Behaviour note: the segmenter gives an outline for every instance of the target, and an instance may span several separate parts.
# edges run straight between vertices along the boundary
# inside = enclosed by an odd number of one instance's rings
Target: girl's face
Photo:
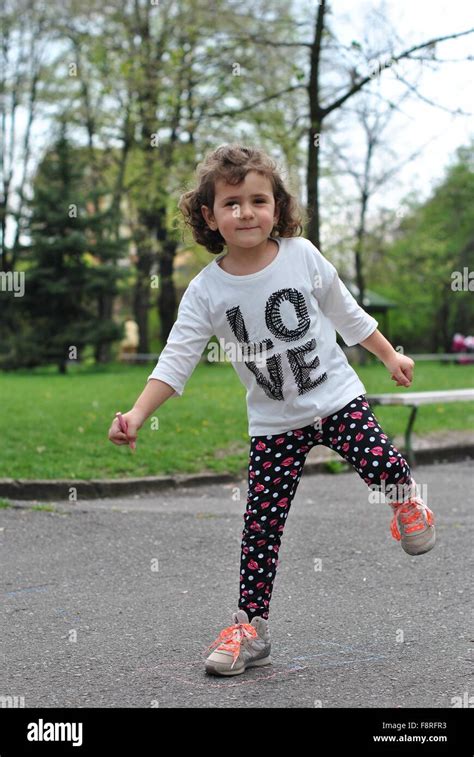
[[[217,180],[215,188],[215,199],[212,211],[205,205],[201,205],[201,210],[208,225],[212,230],[218,230],[225,240],[229,250],[241,248],[249,249],[260,245],[266,242],[278,218],[270,179],[254,171],[249,171],[241,185],[232,185],[222,180]]]

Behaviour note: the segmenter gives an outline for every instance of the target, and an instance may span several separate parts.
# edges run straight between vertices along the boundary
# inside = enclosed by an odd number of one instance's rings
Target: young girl
[[[246,399],[250,442],[247,501],[241,549],[239,609],[232,614],[232,624],[220,632],[204,665],[207,672],[219,675],[238,675],[248,668],[270,663],[269,607],[284,527],[310,448],[320,443],[338,452],[370,487],[384,494],[393,511],[391,533],[409,555],[419,555],[431,550],[435,542],[434,516],[418,494],[408,464],[383,431],[365,396],[366,389],[336,341],[336,328],[348,346],[360,344],[380,358],[398,386],[411,386],[414,361],[396,351],[377,328],[378,322],[361,308],[337,275],[336,269],[309,240],[301,237],[301,219],[296,202],[283,183],[274,161],[261,150],[235,144],[219,146],[198,167],[196,188],[182,196],[178,205],[197,242],[213,254],[219,254],[191,281],[181,300],[176,321],[156,366],[132,410],[122,416],[127,434],[120,430],[119,419],[115,418],[108,435],[114,444],[135,444],[137,431],[152,412],[171,396],[181,396],[185,385],[213,334],[229,354],[236,372],[247,389]]]

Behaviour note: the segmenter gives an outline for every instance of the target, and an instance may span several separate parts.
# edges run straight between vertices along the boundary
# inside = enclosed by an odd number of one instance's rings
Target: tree
[[[302,50],[306,51],[308,58],[307,71],[303,70],[298,83],[288,87],[287,92],[295,92],[303,88],[307,94],[309,126],[304,129],[307,141],[306,174],[307,212],[309,220],[305,234],[318,248],[322,249],[320,237],[320,208],[321,148],[324,142],[324,132],[330,128],[331,118],[340,114],[347,102],[373,81],[374,77],[381,76],[389,69],[397,71],[397,77],[417,96],[417,91],[400,73],[400,62],[427,60],[441,63],[436,57],[436,48],[439,43],[473,33],[474,29],[437,37],[395,52],[392,48],[392,40],[397,38],[393,29],[384,43],[385,50],[372,53],[370,41],[365,40],[364,46],[355,40],[347,47],[337,40],[333,22],[329,20],[333,10],[327,0],[317,0],[314,16],[312,38],[308,40],[295,39],[293,31],[301,26],[307,28],[309,23],[299,24],[293,18],[291,30],[281,25],[275,33],[272,25],[267,31],[238,32],[234,37],[235,42],[250,41],[259,49],[287,51],[287,55],[295,56]],[[235,108],[220,109],[212,115],[235,119],[242,113],[250,114],[264,102],[280,97],[284,93],[273,90],[264,99],[255,99]],[[339,86],[328,80],[328,71],[342,70],[342,82]]]
[[[76,154],[68,140],[66,120],[62,118],[57,140],[38,168],[33,187],[34,191],[29,228],[31,244],[22,251],[27,254],[29,266],[26,272],[26,293],[22,303],[22,314],[28,325],[23,334],[15,340],[16,350],[16,365],[30,366],[53,362],[57,364],[60,372],[65,373],[68,360],[79,359],[85,347],[114,341],[122,336],[122,328],[99,312],[97,304],[105,294],[116,295],[118,279],[123,275],[115,265],[116,258],[122,253],[122,244],[115,242],[106,242],[103,230],[107,223],[107,212],[93,212],[97,205],[96,193],[84,191],[87,184],[87,169],[80,152]],[[100,246],[100,264],[95,254]]]
[[[31,154],[32,128],[36,114],[38,95],[38,87],[42,72],[41,61],[46,43],[44,31],[46,11],[31,0],[2,0],[0,7],[0,160],[0,271],[9,272],[15,271],[22,227],[28,166]],[[21,140],[19,139],[18,112],[22,106],[26,111],[26,123]],[[9,218],[15,222],[13,242],[10,246],[7,241],[7,223]],[[14,184],[14,170],[19,171],[19,180]]]
[[[454,332],[470,334],[474,320],[474,306],[472,290],[454,287],[453,282],[456,275],[461,278],[472,257],[474,245],[474,142],[458,149],[453,163],[446,172],[446,176],[427,201],[421,203],[412,198],[403,203],[408,209],[400,222],[395,241],[386,248],[382,261],[374,267],[373,274],[379,282],[378,287],[386,296],[401,300],[405,305],[393,315],[393,327],[401,343],[410,349],[414,347],[431,352],[449,352]]]

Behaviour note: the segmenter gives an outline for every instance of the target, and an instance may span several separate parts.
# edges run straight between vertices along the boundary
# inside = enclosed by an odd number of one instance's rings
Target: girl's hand
[[[415,364],[413,360],[407,356],[406,356],[395,351],[391,358],[383,363],[391,374],[391,378],[395,381],[397,386],[402,386],[409,387],[413,379],[413,372]]]
[[[113,421],[108,433],[108,437],[111,442],[118,445],[130,444],[131,451],[134,451],[136,447],[137,432],[144,422],[139,412],[132,410],[124,414],[121,414],[121,421],[117,415]]]

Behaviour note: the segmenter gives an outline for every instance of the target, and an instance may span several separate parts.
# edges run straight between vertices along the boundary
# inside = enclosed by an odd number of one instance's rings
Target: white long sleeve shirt
[[[371,336],[379,322],[362,309],[339,277],[336,269],[309,240],[302,237],[284,238],[272,237],[279,245],[278,253],[271,263],[257,273],[236,275],[226,272],[217,264],[224,253],[215,258],[191,280],[180,302],[177,318],[155,368],[147,379],[161,379],[176,390],[172,397],[180,396],[211,337],[215,335],[220,343],[208,345],[218,359],[229,359],[247,390],[246,398],[249,436],[256,436],[280,433],[302,427],[337,412],[358,395],[366,393],[365,387],[336,341],[336,328],[348,347],[355,345]]]

